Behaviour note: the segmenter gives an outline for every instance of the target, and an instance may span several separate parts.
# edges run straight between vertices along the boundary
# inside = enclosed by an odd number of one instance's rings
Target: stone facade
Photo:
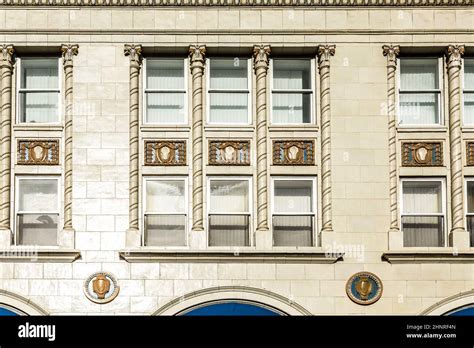
[[[0,0],[1,85],[0,300],[30,314],[172,314],[208,300],[234,298],[265,303],[288,314],[444,314],[460,302],[456,296],[463,296],[463,304],[474,304],[474,251],[466,231],[464,179],[474,175],[474,168],[467,166],[465,150],[467,141],[474,141],[474,131],[462,125],[463,109],[460,105],[462,61],[474,53],[474,11],[470,4],[455,6],[387,6],[383,0],[376,3],[335,2],[333,7],[287,6],[273,1],[257,6],[170,6],[157,0],[155,7],[129,6],[109,7],[113,1],[93,6],[17,6]],[[58,249],[37,248],[37,261],[14,259],[21,248],[11,244],[12,228],[14,234],[15,176],[60,174],[61,179]],[[442,60],[442,75],[446,85],[441,93],[443,124],[432,129],[397,127],[398,56],[426,52]],[[273,176],[315,176],[317,185],[316,242],[313,247],[289,248],[272,247],[270,184]],[[426,177],[443,177],[446,183],[447,247],[404,248],[400,219],[400,177]],[[251,247],[223,248],[207,247],[207,176],[229,175],[252,177]],[[182,248],[143,247],[143,176],[186,176],[188,185],[187,246]],[[52,127],[16,124],[17,58],[46,52],[61,59],[62,124]],[[221,55],[247,57],[250,63],[252,120],[250,125],[222,127],[207,124],[206,58]],[[163,55],[187,58],[187,124],[155,127],[143,124],[143,58]],[[315,124],[283,126],[270,123],[268,108],[271,90],[268,64],[273,57],[305,56],[313,59]],[[60,138],[59,166],[17,165],[16,160],[17,139]],[[208,166],[208,142],[213,139],[250,141],[250,166]],[[283,139],[314,141],[314,166],[277,166],[272,164],[272,141]],[[145,140],[173,141],[186,140],[186,166],[145,166]],[[422,141],[443,143],[443,166],[432,167],[401,167],[401,143]],[[383,293],[379,301],[365,307],[351,301],[345,291],[347,279],[361,270],[375,273],[383,282]],[[83,293],[84,281],[93,273],[102,271],[114,274],[121,289],[117,298],[106,304],[91,303]],[[36,305],[28,309],[28,300]]]

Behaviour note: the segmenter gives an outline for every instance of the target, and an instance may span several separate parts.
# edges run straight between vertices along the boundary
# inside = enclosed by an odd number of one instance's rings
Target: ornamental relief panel
[[[410,166],[414,167],[429,166],[443,166],[443,147],[441,142],[402,142],[402,166]]]
[[[59,165],[59,139],[22,139],[18,141],[17,165]]]
[[[182,141],[152,140],[145,140],[145,165],[152,166],[179,166],[186,165],[186,141]]]
[[[241,165],[246,166],[250,165],[250,141],[248,140],[237,141],[237,140],[227,141],[212,140],[214,141],[209,141],[209,160],[208,158],[209,165]]]
[[[314,140],[273,140],[273,165],[315,165],[314,154]]]
[[[466,142],[466,165],[469,166],[474,166],[474,142]]]

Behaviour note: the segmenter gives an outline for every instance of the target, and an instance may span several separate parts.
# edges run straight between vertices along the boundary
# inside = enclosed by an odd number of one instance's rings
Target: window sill
[[[59,249],[35,247],[28,248],[24,247],[16,247],[14,246],[8,249],[0,249],[0,262],[44,262],[67,263],[72,263],[81,257],[80,251],[75,249]]]
[[[268,126],[268,130],[271,132],[281,132],[296,131],[300,131],[305,132],[303,131],[311,132],[315,132],[319,131],[319,126],[312,124],[314,125],[300,125],[290,124],[288,125],[272,125]]]
[[[149,132],[164,131],[162,130],[168,131],[172,130],[179,131],[188,131],[192,128],[187,124],[178,125],[174,124],[149,124],[145,125],[141,125],[139,129],[143,132]]]
[[[462,132],[467,133],[474,133],[474,126],[464,126],[461,128]]]
[[[139,262],[195,262],[218,263],[229,263],[233,262],[242,263],[248,262],[257,263],[264,263],[268,262],[281,263],[308,263],[331,264],[343,259],[343,254],[334,255],[330,255],[318,248],[314,248],[311,252],[307,249],[303,251],[298,249],[281,251],[277,251],[273,250],[269,251],[245,250],[182,250],[157,249],[139,248],[141,249],[123,250],[119,252],[120,258],[130,263]]]
[[[251,124],[233,125],[223,124],[219,125],[215,124],[209,124],[204,126],[205,131],[218,132],[226,131],[241,132],[253,132],[255,131],[255,127]]]
[[[64,127],[63,125],[55,123],[49,124],[42,124],[30,123],[28,124],[16,124],[13,126],[13,130],[16,131],[63,131]]]
[[[428,250],[425,247],[423,251],[419,248],[413,248],[416,250],[385,251],[382,256],[382,260],[392,264],[397,263],[462,263],[474,261],[474,248],[468,251],[457,251],[452,248],[435,248]]]
[[[426,133],[433,132],[438,132],[440,133],[447,132],[447,127],[445,126],[428,126],[424,127],[420,126],[397,126],[396,128],[398,132],[403,133],[415,133],[422,132]]]

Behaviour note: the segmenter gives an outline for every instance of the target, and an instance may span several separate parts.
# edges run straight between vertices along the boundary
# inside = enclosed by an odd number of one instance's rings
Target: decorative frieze
[[[50,139],[36,139],[32,140],[28,139],[22,139],[18,141],[18,157],[17,164],[22,165],[59,165],[59,139],[48,140]]]
[[[175,166],[186,165],[186,141],[169,141],[146,140],[145,143],[145,165],[152,166]]]
[[[273,165],[315,165],[314,156],[314,140],[273,140]]]
[[[466,162],[467,166],[474,166],[474,142],[467,142],[466,145]]]
[[[402,166],[410,166],[414,167],[429,166],[443,166],[443,148],[441,142],[429,142],[431,143],[423,142],[424,143],[416,142],[402,142]]]
[[[210,141],[209,144],[209,160],[208,158],[209,165],[250,165],[250,141],[218,141]]]

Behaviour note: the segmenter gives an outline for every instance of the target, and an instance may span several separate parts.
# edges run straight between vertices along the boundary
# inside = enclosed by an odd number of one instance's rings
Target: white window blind
[[[472,178],[470,178],[467,182],[466,196],[467,198],[467,213],[466,211],[467,229],[470,234],[470,243],[471,247],[474,247],[474,182]]]
[[[464,91],[463,95],[464,99],[464,124],[469,125],[474,125],[474,59],[464,59]]]

